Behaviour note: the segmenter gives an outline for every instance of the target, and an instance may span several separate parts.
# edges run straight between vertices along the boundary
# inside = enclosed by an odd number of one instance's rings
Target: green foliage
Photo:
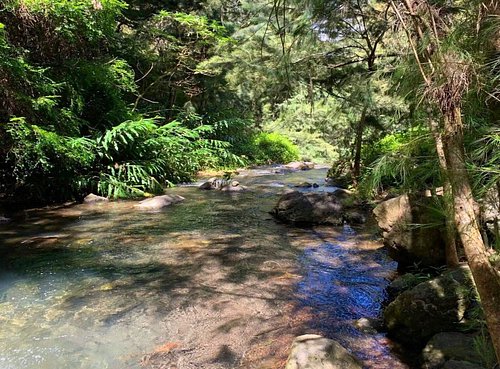
[[[265,117],[267,121],[264,126],[267,130],[279,132],[289,138],[300,149],[300,156],[308,160],[320,162],[331,162],[338,157],[338,152],[337,148],[341,140],[337,132],[347,125],[347,115],[342,113],[340,105],[336,99],[326,94],[317,93],[312,102],[308,94],[306,86],[298,90],[297,94],[288,99],[278,106],[278,117],[272,120],[272,115],[270,111]]]
[[[494,348],[489,335],[485,333],[486,329],[484,326],[480,334],[474,338],[474,349],[481,359],[482,365],[486,368],[495,368],[497,361]]]
[[[112,37],[115,32],[115,20],[120,16],[122,11],[127,7],[127,3],[121,0],[76,0],[71,1],[63,0],[7,0],[5,6],[7,10],[15,13],[26,12],[25,17],[38,17],[39,20],[44,19],[51,23],[51,27],[56,33],[69,40],[80,40],[85,37],[89,42],[94,42],[106,37]]]
[[[417,191],[442,185],[437,157],[435,156],[432,138],[425,128],[417,128],[405,132],[388,135],[371,145],[366,145],[363,151],[365,159],[368,166],[360,184],[360,191],[366,195],[370,195],[394,187],[402,191]]]
[[[230,145],[226,142],[205,138],[214,131],[211,126],[202,125],[193,129],[185,127],[180,121],[174,121],[161,125],[154,119],[140,119],[135,121],[127,121],[107,131],[97,139],[97,151],[105,167],[99,179],[98,189],[101,194],[111,197],[118,198],[144,195],[145,192],[152,193],[161,193],[165,186],[169,186],[176,182],[190,181],[196,172],[202,168],[220,164],[222,158],[229,162],[237,159],[228,150]]]
[[[13,118],[7,126],[7,132],[13,143],[6,160],[13,166],[11,174],[19,187],[26,187],[32,193],[24,197],[62,199],[67,198],[72,192],[78,190],[78,186],[84,182],[83,173],[89,171],[95,159],[94,142],[83,137],[73,138],[61,136],[54,132],[48,131],[36,125],[29,125],[24,118]]]
[[[299,159],[299,150],[288,138],[278,133],[269,133],[263,132],[256,136],[254,142],[255,148],[254,157],[254,161],[259,164],[282,163],[287,163]]]
[[[364,111],[367,117],[363,130],[364,187],[367,193],[395,186],[403,190],[439,185],[440,179],[430,138],[423,129],[420,133],[408,128],[407,108],[391,89],[391,82],[407,100],[418,91],[414,64],[408,63],[394,70],[392,53],[405,50],[388,26],[383,2],[291,2],[287,4],[245,0],[241,2],[213,0],[198,2],[98,0],[6,0],[0,12],[0,142],[2,190],[11,193],[29,190],[41,198],[54,196],[43,191],[49,178],[69,196],[96,189],[114,198],[161,192],[162,187],[188,180],[201,168],[229,168],[254,163],[287,162],[300,158],[322,162],[341,160],[343,171],[352,169],[357,126]],[[466,122],[474,122],[469,139],[470,167],[475,176],[478,189],[489,188],[498,182],[498,132],[486,128],[496,119],[494,114],[484,113],[484,95],[471,91]],[[489,65],[480,82],[494,97],[497,83],[495,58],[485,52],[479,57]],[[471,40],[469,33],[461,30],[445,47],[455,47]],[[349,27],[359,20],[354,14],[361,14],[364,37]]]

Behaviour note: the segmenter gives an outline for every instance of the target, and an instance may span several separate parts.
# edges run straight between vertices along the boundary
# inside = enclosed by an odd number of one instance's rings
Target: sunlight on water
[[[157,359],[165,363],[169,360],[180,368],[235,368],[262,342],[280,341],[278,335],[286,335],[287,322],[294,313],[287,306],[309,309],[321,319],[309,324],[312,328],[340,341],[367,360],[379,355],[392,364],[396,362],[380,335],[370,337],[352,329],[352,321],[360,317],[375,317],[379,314],[387,276],[394,268],[383,252],[357,246],[356,232],[347,227],[334,239],[323,234],[324,230],[298,230],[302,237],[295,237],[296,230],[274,222],[268,214],[281,191],[303,181],[321,183],[326,169],[283,174],[271,169],[243,171],[238,180],[253,191],[245,194],[229,194],[201,191],[191,186],[168,190],[186,197],[186,201],[158,213],[141,213],[133,208],[133,202],[123,201],[91,206],[81,205],[28,212],[14,223],[0,224],[0,369],[136,369],[150,365]],[[295,296],[292,289],[298,274],[303,276],[298,282]],[[319,191],[332,191],[332,187],[320,187]],[[380,347],[372,348],[379,341]]]

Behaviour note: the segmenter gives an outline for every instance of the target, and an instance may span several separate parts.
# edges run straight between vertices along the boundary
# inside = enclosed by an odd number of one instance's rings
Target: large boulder
[[[291,352],[288,358],[285,369],[362,369],[363,367],[359,360],[352,355],[338,343],[330,339],[324,338],[318,335],[304,335],[296,338],[292,346]]]
[[[280,220],[288,223],[303,224],[328,224],[339,225],[343,224],[344,210],[343,199],[337,193],[304,193],[297,191],[291,191],[282,195],[272,212],[275,217]]]
[[[425,281],[410,289],[403,292],[384,309],[384,322],[390,334],[401,342],[411,345],[423,345],[430,338],[439,332],[452,331],[460,327],[467,310],[475,299],[475,290],[470,271],[466,264],[447,271],[435,278]]]
[[[384,244],[388,247],[390,256],[399,263],[400,267],[410,266],[416,264],[423,266],[440,266],[445,264],[445,251],[443,238],[441,234],[443,219],[434,209],[431,198],[420,197],[408,195],[403,195],[380,203],[373,211],[379,226],[383,232]]]
[[[92,204],[102,202],[108,202],[109,200],[108,198],[96,195],[91,193],[84,198],[83,201],[86,204]]]
[[[426,345],[422,353],[422,358],[425,368],[432,369],[438,369],[443,367],[448,360],[451,360],[465,362],[476,364],[481,364],[481,357],[475,349],[474,339],[474,335],[455,332],[443,332],[435,335]]]
[[[396,278],[388,285],[386,290],[389,300],[393,300],[403,292],[414,287],[423,282],[425,278],[416,274],[410,273],[406,273]]]
[[[152,198],[149,198],[140,202],[134,206],[139,209],[144,210],[160,210],[163,208],[182,201],[186,198],[178,195],[163,195],[161,196],[156,196]]]
[[[285,164],[285,168],[293,170],[307,170],[314,169],[315,165],[315,164],[311,162],[307,162],[296,161],[294,162],[288,163],[286,166]]]

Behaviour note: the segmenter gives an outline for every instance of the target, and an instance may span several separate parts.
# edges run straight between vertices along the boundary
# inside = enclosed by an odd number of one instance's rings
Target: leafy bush
[[[72,193],[76,192],[87,183],[87,176],[95,160],[94,144],[92,140],[82,137],[74,138],[62,136],[38,126],[28,124],[24,118],[14,118],[7,126],[7,133],[12,144],[6,159],[13,171],[3,175],[4,184],[15,183],[16,192],[23,195],[23,200],[37,200],[49,198],[56,200],[62,200],[70,197]]]
[[[363,159],[367,167],[363,175],[360,185],[361,192],[368,196],[391,187],[404,191],[413,190],[421,190],[442,185],[439,167],[432,142],[432,137],[425,128],[417,128],[404,133],[399,133],[388,135],[376,142],[363,148]]]
[[[264,132],[257,135],[254,140],[254,145],[255,151],[253,154],[253,161],[258,164],[281,163],[287,163],[299,159],[299,149],[286,137],[278,133],[268,133]]]

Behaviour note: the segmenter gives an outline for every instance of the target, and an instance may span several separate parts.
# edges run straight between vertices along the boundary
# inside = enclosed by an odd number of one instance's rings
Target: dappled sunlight
[[[70,365],[74,368],[104,367],[113,368],[153,368],[159,365],[176,365],[180,368],[217,368],[223,365],[234,367],[282,368],[293,338],[311,329],[338,340],[367,361],[386,361],[396,368],[398,360],[389,354],[390,344],[383,336],[362,334],[352,327],[356,318],[378,316],[386,280],[394,268],[368,231],[327,227],[295,228],[276,223],[268,213],[283,188],[274,186],[276,176],[290,184],[288,176],[275,173],[253,177],[249,171],[239,180],[254,192],[234,195],[217,192],[203,192],[192,186],[169,190],[186,198],[184,202],[157,213],[134,210],[134,201],[120,201],[93,206],[85,205],[32,211],[21,221],[1,227],[0,262],[3,271],[0,280],[0,336],[1,360],[12,368],[34,369]],[[293,182],[303,179],[320,182],[325,174],[323,170],[293,173]]]

